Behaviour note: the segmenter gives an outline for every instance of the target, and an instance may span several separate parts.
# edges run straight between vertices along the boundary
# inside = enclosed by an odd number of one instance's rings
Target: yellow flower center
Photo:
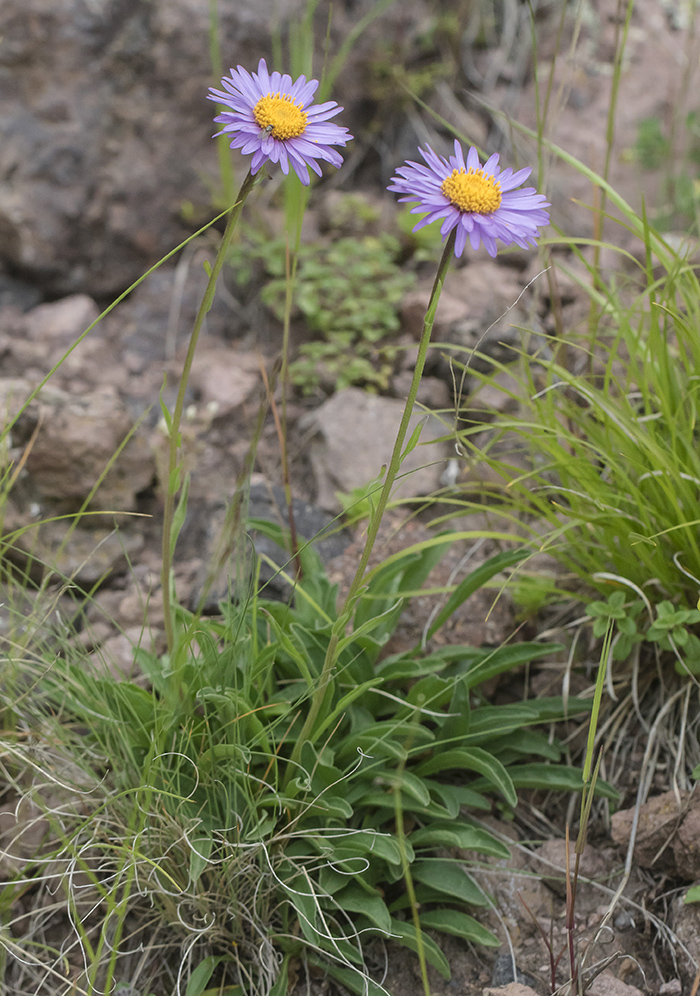
[[[289,95],[278,93],[273,95],[269,94],[258,101],[253,110],[254,117],[261,130],[267,130],[272,137],[279,140],[286,140],[300,136],[305,130],[307,122],[307,116],[300,106],[295,103]]]
[[[440,190],[449,199],[451,203],[462,211],[483,214],[488,214],[497,210],[501,203],[502,197],[499,185],[492,176],[485,175],[482,169],[476,170],[470,168],[468,172],[463,169],[455,170],[443,181]]]

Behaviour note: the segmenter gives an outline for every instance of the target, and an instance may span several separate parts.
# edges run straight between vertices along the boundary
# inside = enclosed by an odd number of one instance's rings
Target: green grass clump
[[[517,786],[567,790],[581,788],[581,772],[558,765],[563,748],[538,728],[564,717],[561,698],[490,706],[480,690],[484,682],[557,648],[527,643],[493,649],[453,646],[381,656],[408,597],[422,585],[450,538],[409,548],[372,571],[348,636],[342,640],[318,720],[307,739],[298,741],[310,698],[317,690],[337,613],[337,594],[309,546],[301,553],[305,575],[295,586],[293,605],[267,601],[262,594],[243,604],[223,603],[221,619],[196,619],[179,610],[178,659],[139,652],[138,661],[149,683],[120,681],[95,672],[73,653],[57,661],[41,683],[41,702],[59,717],[63,729],[79,729],[80,750],[94,772],[101,769],[100,800],[89,817],[62,824],[62,847],[83,855],[78,864],[97,891],[90,917],[80,914],[77,929],[82,945],[92,953],[87,989],[107,972],[127,982],[108,938],[131,925],[137,936],[167,924],[171,945],[187,951],[189,967],[204,965],[223,992],[283,992],[288,966],[301,959],[324,968],[354,991],[378,991],[366,968],[367,946],[391,939],[423,954],[447,979],[450,968],[438,944],[424,929],[487,945],[499,943],[471,914],[489,901],[469,875],[468,862],[444,854],[449,849],[507,858],[505,846],[478,823],[479,813],[492,810],[487,794],[495,794],[507,813],[517,804]],[[432,636],[471,592],[522,557],[515,552],[498,555],[463,581],[431,627]],[[590,703],[570,698],[568,715],[584,712]],[[414,923],[406,881],[412,885],[419,924]],[[285,540],[278,529],[254,522],[280,542]],[[155,994],[172,991],[151,980]]]
[[[675,647],[680,672],[698,674],[697,609],[700,574],[698,498],[700,493],[699,403],[700,395],[700,282],[697,267],[638,215],[595,174],[580,167],[601,185],[624,216],[624,225],[639,238],[641,263],[628,256],[633,272],[606,275],[574,247],[581,267],[575,272],[557,257],[555,263],[589,297],[590,311],[587,327],[537,339],[535,352],[509,368],[493,363],[492,371],[509,372],[514,378],[505,390],[512,399],[516,415],[494,411],[485,444],[483,414],[471,417],[467,400],[456,433],[467,461],[486,461],[494,472],[493,482],[481,488],[479,501],[492,500],[519,516],[523,533],[536,549],[548,550],[569,573],[568,588],[577,597],[608,597],[615,587],[625,590],[590,612],[602,619],[624,617],[617,654],[620,659],[639,637],[666,651]],[[469,369],[476,382],[475,395],[493,376]],[[681,622],[670,623],[669,606],[682,614]],[[579,275],[587,270],[590,283]]]
[[[551,546],[571,569],[591,584],[601,571],[612,571],[636,585],[694,606],[697,596],[695,579],[700,575],[697,505],[700,471],[697,430],[700,344],[694,330],[700,317],[700,289],[694,269],[676,259],[676,266],[662,278],[650,277],[649,284],[628,307],[611,286],[597,295],[602,311],[601,329],[593,342],[569,337],[565,349],[552,339],[553,359],[541,355],[522,372],[523,418],[498,417],[493,432],[517,431],[533,470],[514,474],[496,460],[508,489],[526,507],[558,527]],[[468,448],[471,429],[460,437]]]

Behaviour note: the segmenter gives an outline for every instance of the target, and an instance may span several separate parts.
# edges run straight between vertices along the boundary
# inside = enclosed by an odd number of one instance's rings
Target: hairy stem
[[[171,572],[175,545],[177,537],[173,534],[176,500],[182,489],[182,475],[179,471],[178,459],[180,455],[180,430],[187,386],[198,340],[205,318],[213,303],[217,280],[221,270],[246,198],[262,174],[254,176],[249,172],[241,187],[236,200],[231,209],[226,227],[193,327],[184,363],[174,410],[168,428],[168,470],[163,517],[161,582],[162,586],[164,622],[169,655],[172,655],[175,645],[171,595]]]
[[[297,763],[304,742],[311,738],[312,731],[324,700],[328,685],[331,680],[339,643],[361,592],[369,561],[392,490],[402,462],[404,446],[426,359],[437,309],[445,279],[454,250],[456,232],[454,228],[445,242],[426,313],[412,380],[383,486],[368,527],[365,543],[360,560],[329,642],[318,687],[312,698],[310,709],[293,752],[292,761]]]

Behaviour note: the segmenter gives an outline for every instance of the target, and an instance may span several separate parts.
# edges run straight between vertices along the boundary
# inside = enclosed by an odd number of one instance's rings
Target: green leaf
[[[349,705],[372,687],[376,687],[382,683],[375,678],[373,678],[363,683],[359,684],[344,695],[339,701],[336,707],[328,714],[313,732],[314,738],[318,739],[322,734],[330,725],[335,723],[340,715],[346,711]]]
[[[513,766],[510,770],[511,779],[516,788],[527,788],[560,791],[581,791],[583,787],[582,773],[580,769],[537,762]],[[618,792],[607,783],[599,780],[595,787],[595,793],[605,798],[618,799]],[[478,779],[473,785],[478,788],[484,789],[486,785],[484,779]]]
[[[689,888],[685,895],[684,899],[684,903],[693,903],[700,902],[700,885],[694,885]]]
[[[375,757],[390,757],[402,761],[406,759],[407,753],[405,744],[410,743],[414,747],[433,743],[435,736],[427,727],[405,724],[396,720],[369,723],[362,729],[348,736],[337,749],[338,764],[343,758],[343,763],[350,761],[355,762],[358,757],[358,747],[365,754]],[[404,742],[399,742],[399,737]]]
[[[308,803],[308,812],[324,813],[329,816],[336,817],[342,820],[350,820],[353,815],[353,808],[344,797],[333,795],[329,795],[323,794]]]
[[[521,561],[529,555],[529,551],[524,549],[510,551],[504,551],[492,557],[461,581],[433,622],[428,631],[427,637],[428,641],[468,598],[494,576],[505,568]]]
[[[339,847],[334,850],[333,862],[338,862],[337,852],[341,850],[353,857],[358,855],[375,857],[397,866],[401,866],[401,850],[397,838],[392,834],[364,830],[357,832],[349,833],[341,837]],[[412,860],[413,855],[411,851],[409,861]]]
[[[466,677],[463,676],[455,683],[447,712],[447,717],[441,723],[441,736],[446,740],[457,740],[468,735],[471,728],[471,695]]]
[[[430,910],[420,913],[421,926],[427,928],[458,936],[470,942],[492,947],[500,947],[500,942],[496,936],[474,918],[463,912],[447,908],[449,909]]]
[[[209,835],[190,840],[191,848],[189,866],[190,881],[191,885],[195,885],[199,880],[202,873],[209,863],[213,842],[213,838]]]
[[[454,786],[447,784],[443,784],[431,779],[423,779],[425,787],[429,790],[432,800],[442,806],[445,811],[441,818],[447,817],[451,819],[455,819],[459,817],[462,803],[460,797],[454,790]]]
[[[435,823],[417,830],[409,835],[408,840],[414,849],[421,847],[442,848],[456,847],[506,859],[510,858],[510,852],[508,848],[484,829],[465,823],[455,822],[451,824],[443,824]]]
[[[526,642],[518,644],[508,645],[489,652],[480,651],[479,657],[475,662],[470,655],[465,655],[465,662],[469,668],[466,678],[469,688],[473,688],[484,682],[505,672],[509,672],[517,667],[561,650],[562,646],[558,644],[540,644],[532,642]]]
[[[389,786],[393,792],[396,786],[397,780],[400,776],[400,787],[402,792],[409,795],[424,807],[428,807],[431,802],[430,792],[421,779],[411,772],[404,770],[399,777],[396,772],[385,770],[373,771],[373,784],[378,786],[385,785]]]
[[[387,996],[386,990],[358,969],[354,972],[351,968],[341,967],[334,961],[330,960],[326,961],[312,951],[307,951],[305,957],[309,963],[319,968],[338,981],[351,992],[355,993],[359,996]]]
[[[297,887],[304,882],[301,876],[295,876],[293,889],[289,884],[284,884],[288,900],[297,913],[300,930],[304,938],[312,945],[323,950],[332,950],[339,953],[351,962],[361,962],[361,956],[356,947],[340,935],[334,936],[332,941],[328,938],[327,933],[328,928],[322,922],[319,930],[318,926],[318,906],[319,898],[312,894],[301,892]]]
[[[510,762],[506,758],[520,761],[523,756],[531,757],[535,755],[557,762],[561,759],[562,749],[556,742],[551,743],[543,732],[530,729],[523,729],[511,733],[505,738],[491,744],[491,749],[508,769]]]
[[[431,818],[435,820],[443,820],[454,818],[454,812],[432,798],[427,806],[422,804],[406,793],[401,792],[401,805],[404,811]],[[363,808],[370,809],[374,807],[380,810],[394,811],[395,805],[393,792],[385,792],[368,790],[359,795],[353,794],[351,799],[356,808],[361,803]],[[386,814],[379,814],[380,819],[386,819]]]
[[[469,905],[478,906],[488,905],[488,900],[482,891],[467,872],[459,861],[441,858],[416,860],[411,866],[411,875],[414,881],[426,885],[431,889],[457,899]]]
[[[277,977],[273,985],[269,991],[268,996],[287,996],[289,985],[289,965],[292,955],[288,953],[284,955]]]
[[[406,698],[410,704],[436,711],[447,704],[454,695],[454,680],[431,674],[422,678],[411,687]]]
[[[443,953],[437,944],[426,934],[421,931],[421,943],[426,960],[437,969],[445,980],[449,980],[451,976],[449,965]],[[392,934],[397,935],[399,943],[417,953],[419,948],[415,928],[412,923],[400,921],[392,918],[391,924]]]
[[[387,932],[391,932],[391,917],[388,909],[380,895],[375,889],[370,892],[353,882],[334,895],[334,899],[343,910],[362,913],[379,929]]]
[[[191,974],[188,983],[185,996],[201,996],[205,989],[217,965],[221,962],[222,958],[218,956],[207,956],[197,966]]]
[[[482,705],[472,711],[471,725],[469,734],[464,738],[464,743],[471,746],[484,742],[488,743],[511,732],[530,725],[538,719],[536,710],[528,704],[514,703],[498,706]]]
[[[414,429],[401,455],[400,459],[402,461],[415,449],[419,442],[422,431],[429,417],[423,415]]]
[[[473,790],[472,786],[467,786],[441,783],[437,785],[431,780],[429,784],[432,792],[439,792],[444,801],[447,809],[456,805],[458,810],[463,806],[484,811],[491,811],[491,802],[481,793]]]
[[[444,751],[437,750],[433,757],[422,763],[415,769],[415,773],[420,776],[430,775],[442,771],[458,769],[467,769],[476,771],[483,775],[504,797],[509,804],[513,806],[517,805],[517,796],[512,781],[505,768],[494,756],[482,748],[456,748]]]
[[[198,769],[202,772],[209,772],[212,768],[225,765],[228,761],[244,772],[250,764],[251,756],[250,751],[237,744],[218,743],[205,751],[198,757]]]

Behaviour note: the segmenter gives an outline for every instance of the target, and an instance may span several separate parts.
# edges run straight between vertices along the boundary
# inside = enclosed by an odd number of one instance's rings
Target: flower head
[[[461,256],[468,237],[473,249],[477,249],[482,241],[491,258],[497,254],[496,238],[506,245],[515,244],[523,248],[535,245],[539,227],[549,224],[548,203],[533,187],[515,190],[532,173],[529,167],[515,172],[509,168],[502,170],[498,167],[499,155],[494,153],[482,167],[476,148],[470,148],[465,161],[462,147],[455,141],[454,146],[455,154],[447,160],[426,146],[426,150],[418,149],[427,165],[409,161],[399,169],[388,189],[403,194],[399,201],[417,201],[410,213],[427,215],[414,227],[414,231],[436,220],[442,220],[441,233],[444,238],[456,227],[455,255]]]
[[[243,154],[253,154],[251,170],[255,174],[266,161],[279,162],[283,172],[288,175],[290,163],[303,185],[309,185],[308,165],[320,176],[319,159],[327,161],[338,167],[342,165],[342,156],[330,146],[343,146],[353,137],[345,128],[327,122],[344,108],[331,101],[312,107],[312,98],[319,84],[316,80],[307,80],[303,75],[293,82],[291,77],[275,72],[269,75],[265,60],[260,59],[257,73],[250,74],[241,66],[222,79],[223,90],[210,89],[208,98],[229,108],[216,116],[213,121],[224,125],[218,134],[232,134],[231,148],[240,148]]]

